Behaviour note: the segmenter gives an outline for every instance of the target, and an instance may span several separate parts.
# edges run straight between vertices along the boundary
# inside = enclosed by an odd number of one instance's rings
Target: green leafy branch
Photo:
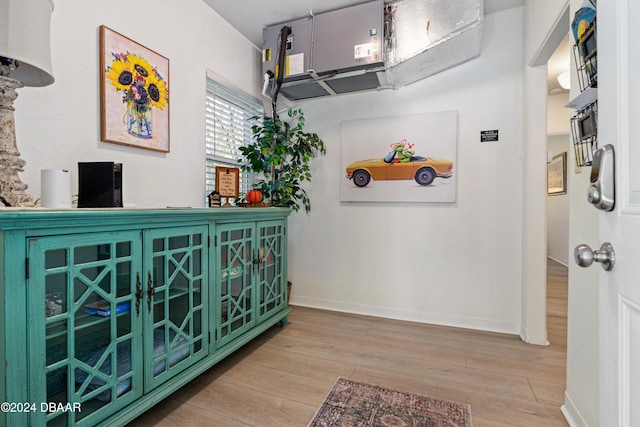
[[[310,199],[301,184],[306,181],[310,182],[312,178],[309,165],[310,160],[319,154],[326,155],[326,149],[324,144],[317,134],[304,131],[305,117],[301,109],[288,109],[287,114],[287,120],[283,121],[279,117],[255,116],[250,119],[258,123],[252,126],[253,143],[239,148],[244,157],[238,160],[242,165],[243,170],[260,174],[264,177],[257,182],[254,188],[259,189],[265,197],[269,199],[272,206],[289,207],[297,212],[304,205],[306,213],[310,211]]]

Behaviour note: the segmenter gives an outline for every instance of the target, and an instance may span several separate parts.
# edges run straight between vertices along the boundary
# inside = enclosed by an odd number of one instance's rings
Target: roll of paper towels
[[[44,208],[71,208],[71,174],[69,170],[55,169],[45,169],[41,171],[41,190],[42,198],[41,203]]]

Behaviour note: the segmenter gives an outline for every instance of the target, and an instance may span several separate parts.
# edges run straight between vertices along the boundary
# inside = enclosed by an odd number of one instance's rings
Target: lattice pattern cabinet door
[[[284,222],[280,221],[266,221],[258,223],[257,232],[259,256],[259,269],[257,270],[258,314],[258,321],[269,317],[275,313],[283,309],[286,305],[286,281],[285,279],[287,267],[285,262],[286,244],[286,235]]]
[[[146,297],[143,304],[146,317],[144,343],[148,359],[145,368],[145,390],[150,390],[172,377],[185,368],[208,355],[208,249],[207,244],[208,229],[206,225],[165,229],[146,230],[144,236],[145,259],[144,286]]]
[[[241,223],[216,226],[217,244],[218,252],[216,258],[216,279],[218,283],[218,296],[219,300],[217,326],[217,348],[222,346],[251,329],[255,322],[254,293],[255,284],[252,276],[256,258],[254,239],[255,233],[255,226],[251,223]]]
[[[129,404],[142,395],[142,318],[136,310],[136,288],[140,281],[140,262],[141,240],[139,231],[103,234],[67,235],[28,239],[28,258],[30,262],[30,276],[28,280],[28,314],[31,319],[30,350],[30,398],[39,405],[44,402],[69,408],[81,408],[81,411],[42,411],[41,406],[31,413],[31,424],[53,426],[92,425]],[[19,426],[25,421],[16,421]],[[8,425],[13,425],[9,418]]]

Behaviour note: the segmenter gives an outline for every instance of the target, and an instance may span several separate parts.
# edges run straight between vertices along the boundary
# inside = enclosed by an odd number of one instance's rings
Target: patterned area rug
[[[312,420],[308,427],[443,427],[472,427],[471,409],[470,405],[401,391],[382,387],[375,385],[339,378]]]

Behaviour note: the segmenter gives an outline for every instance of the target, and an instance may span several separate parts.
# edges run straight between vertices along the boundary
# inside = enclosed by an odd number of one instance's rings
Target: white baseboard
[[[559,259],[562,257],[555,256],[551,254],[547,253],[547,257],[557,262],[566,267],[569,267],[567,259]]]
[[[545,346],[549,346],[550,342],[548,341],[546,331],[544,341],[540,342],[535,342],[530,339],[530,336],[528,328],[526,328],[523,324],[520,330],[519,335],[523,342],[534,345]]]
[[[290,304],[313,308],[378,317],[422,323],[432,324],[478,330],[502,333],[514,335],[519,335],[521,328],[521,324],[465,317],[434,314],[412,310],[397,309],[386,307],[372,306],[311,298],[291,295]]]
[[[570,427],[588,427],[588,425],[582,417],[566,391],[565,392],[565,402],[563,406],[562,404],[561,411],[562,413],[568,423]]]

